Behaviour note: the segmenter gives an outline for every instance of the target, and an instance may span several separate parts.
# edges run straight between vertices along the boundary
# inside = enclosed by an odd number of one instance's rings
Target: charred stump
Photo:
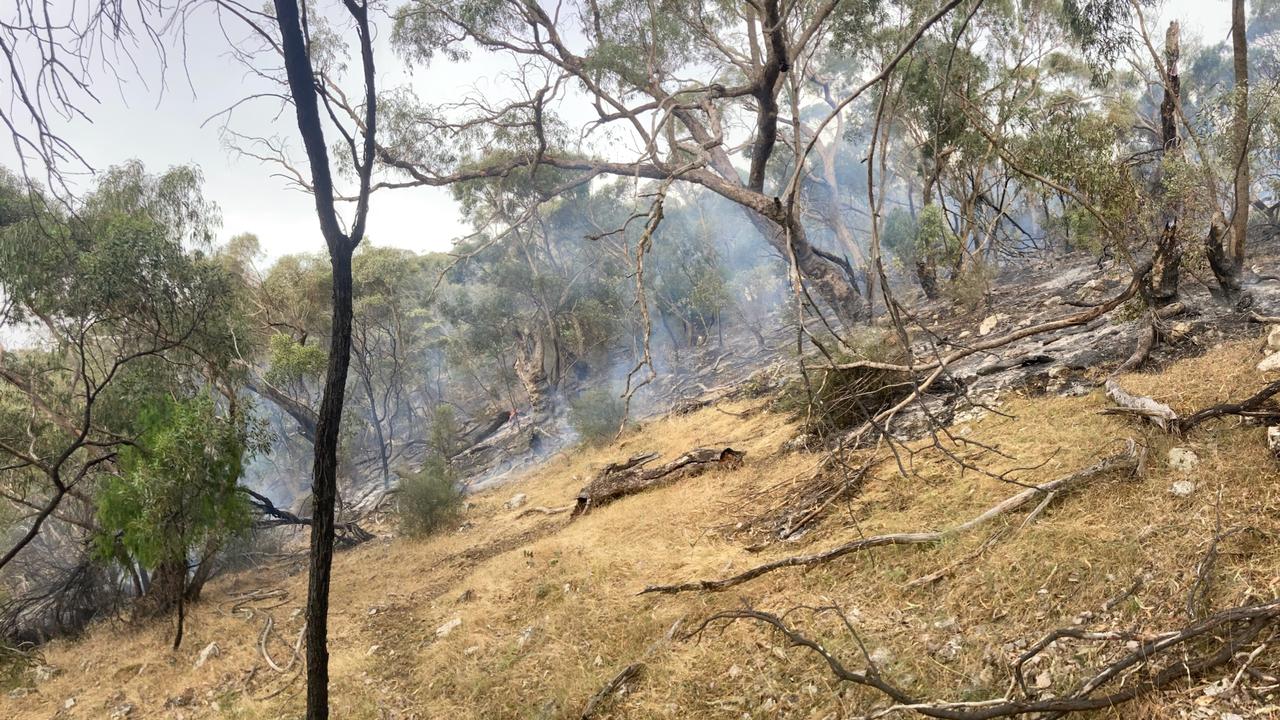
[[[647,464],[658,457],[657,453],[647,453],[633,457],[621,463],[612,463],[600,471],[595,478],[579,492],[571,517],[575,517],[623,497],[644,491],[656,486],[695,476],[709,469],[719,467],[735,469],[742,464],[745,453],[728,447],[720,449],[712,448],[699,448],[692,450],[661,466],[653,468],[645,468]]]

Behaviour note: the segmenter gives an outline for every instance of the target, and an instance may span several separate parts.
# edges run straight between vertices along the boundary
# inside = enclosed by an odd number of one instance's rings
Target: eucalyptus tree
[[[408,59],[426,63],[439,53],[461,58],[463,42],[508,59],[521,75],[522,95],[505,102],[469,104],[478,110],[451,118],[449,108],[425,106],[407,92],[389,99],[388,131],[378,153],[382,161],[402,174],[394,186],[445,185],[463,180],[504,176],[514,168],[546,165],[574,172],[581,183],[603,174],[694,184],[707,189],[741,206],[772,248],[792,261],[798,273],[847,326],[859,322],[866,306],[840,266],[816,251],[783,183],[769,182],[771,168],[793,164],[791,130],[798,119],[789,85],[795,68],[810,61],[836,23],[858,23],[866,13],[862,3],[786,3],[776,0],[739,4],[679,2],[661,4],[576,2],[560,5],[553,11],[523,0],[450,2],[410,2],[398,12],[394,39]],[[901,8],[894,19],[921,30],[908,43],[961,2],[954,0],[939,8]],[[424,138],[426,130],[451,132],[458,142],[446,149]],[[592,118],[577,132],[567,120],[575,112]],[[574,142],[575,135],[596,137],[596,142]]]
[[[22,213],[7,213],[0,231],[0,293],[6,300],[0,324],[28,328],[30,347],[0,354],[0,381],[30,409],[23,421],[7,428],[0,445],[7,493],[34,513],[25,529],[0,557],[0,568],[15,558],[34,538],[67,497],[91,504],[90,487],[98,474],[113,466],[121,448],[136,445],[131,402],[190,381],[193,375],[228,366],[229,345],[227,292],[230,282],[224,270],[205,253],[217,221],[216,209],[200,195],[200,175],[190,168],[176,168],[158,176],[149,175],[136,163],[108,170],[82,202],[68,210],[28,194]],[[11,176],[3,178],[7,206],[26,190]]]
[[[114,0],[83,0],[61,7],[47,0],[32,0],[7,11],[0,28],[11,103],[0,118],[12,131],[26,170],[27,158],[36,157],[55,178],[67,162],[83,161],[73,146],[57,135],[56,117],[88,117],[96,100],[93,72],[121,57],[132,61],[135,52],[152,51],[166,64],[166,32],[185,32],[191,23],[226,22],[248,30],[248,38],[231,41],[231,57],[246,63],[254,77],[274,84],[270,91],[253,97],[280,100],[292,110],[307,162],[305,170],[285,160],[281,163],[314,198],[316,214],[332,268],[332,325],[325,383],[314,432],[312,537],[307,610],[307,718],[317,720],[328,716],[327,616],[333,542],[338,442],[350,356],[352,303],[351,257],[365,235],[378,122],[371,9],[369,0],[342,0],[333,23],[298,0],[275,0],[266,8],[254,8],[233,0],[119,3]],[[325,128],[336,135],[343,168],[350,170],[352,190],[338,190]],[[335,97],[356,98],[343,104],[352,113],[346,116],[335,108]],[[344,223],[338,205],[349,197],[353,208]],[[344,55],[350,48],[358,61],[349,69]],[[343,91],[345,81],[361,87],[357,94]],[[198,15],[212,11],[214,19]]]

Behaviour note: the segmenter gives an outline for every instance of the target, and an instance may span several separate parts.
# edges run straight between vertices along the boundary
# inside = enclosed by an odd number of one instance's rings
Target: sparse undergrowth
[[[798,428],[785,414],[764,412],[739,414],[763,401],[738,402],[657,421],[615,443],[560,456],[519,482],[475,497],[464,530],[417,541],[375,542],[339,555],[335,568],[334,715],[342,718],[427,717],[489,718],[574,717],[605,682],[634,661],[646,666],[599,715],[616,718],[856,717],[884,704],[880,696],[835,682],[824,664],[765,628],[741,623],[714,626],[693,642],[679,639],[708,616],[744,605],[779,614],[800,606],[840,608],[841,613],[793,613],[788,620],[858,669],[863,653],[845,620],[886,674],[919,696],[963,702],[996,698],[1008,689],[1012,659],[1049,630],[1076,623],[1095,631],[1117,628],[1148,634],[1184,627],[1197,568],[1216,533],[1238,526],[1253,529],[1224,539],[1202,602],[1218,609],[1280,594],[1280,549],[1267,540],[1280,530],[1280,492],[1260,427],[1223,420],[1176,439],[1124,418],[1098,414],[1105,401],[1096,393],[1081,397],[1005,395],[998,410],[952,428],[966,442],[952,450],[996,473],[1019,467],[1019,482],[1042,482],[1089,464],[1131,438],[1148,446],[1146,472],[1139,479],[1109,478],[1057,500],[1029,523],[1018,513],[930,546],[879,549],[800,572],[782,569],[726,593],[637,597],[644,584],[730,575],[764,560],[818,550],[864,535],[943,528],[961,522],[1022,488],[958,467],[939,452],[917,446],[902,476],[892,461],[874,468],[863,489],[799,541],[751,552],[711,530],[748,511],[752,497],[806,477],[813,459],[777,450]],[[82,642],[56,641],[44,652],[47,662],[65,671],[23,698],[0,697],[0,715],[44,719],[75,697],[70,717],[100,717],[122,701],[135,705],[140,716],[273,718],[297,715],[303,685],[267,668],[256,644],[266,615],[275,619],[267,650],[282,664],[301,624],[292,614],[305,596],[305,576],[282,577],[264,568],[215,582],[190,617],[192,641],[182,653],[163,651],[167,627],[99,625]],[[735,472],[714,472],[624,499],[565,525],[560,517],[514,515],[502,503],[519,491],[534,505],[561,505],[602,464],[652,449],[669,458],[697,443],[746,449],[748,462]],[[1155,394],[1181,411],[1232,398],[1260,383],[1253,342],[1228,345],[1153,373],[1122,378],[1131,392]],[[1094,716],[1116,718],[1220,717],[1231,711],[1246,717],[1265,704],[1227,687],[1238,666]],[[1063,640],[1027,671],[1027,681],[1041,693],[1062,694],[1114,651],[1114,644]],[[231,610],[245,597],[277,586],[287,594],[283,606],[260,601],[253,617]],[[1170,467],[1167,451],[1176,446],[1195,452],[1199,463],[1185,471]],[[1280,661],[1270,646],[1252,659],[1251,667],[1270,673]],[[195,655],[213,641],[222,654],[194,670]],[[1195,483],[1189,497],[1168,492],[1175,479]],[[191,688],[188,706],[164,708]],[[662,638],[679,621],[673,641]]]

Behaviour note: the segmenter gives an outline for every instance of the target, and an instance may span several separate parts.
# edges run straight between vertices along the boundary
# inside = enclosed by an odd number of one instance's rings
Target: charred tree
[[[357,29],[365,94],[360,130],[363,134],[363,149],[357,158],[355,137],[343,131],[355,159],[359,185],[355,214],[350,230],[343,231],[336,209],[336,196],[319,106],[321,99],[329,106],[329,93],[313,67],[305,14],[300,14],[298,0],[273,0],[288,84],[310,169],[311,189],[322,234],[326,242],[332,270],[332,307],[330,345],[324,390],[316,424],[313,466],[313,503],[306,624],[307,720],[325,720],[329,716],[328,687],[327,620],[334,536],[339,434],[352,345],[353,299],[352,255],[363,237],[368,208],[376,126],[376,103],[372,41],[367,2],[344,0],[343,4]]]
[[[1154,175],[1152,193],[1162,200],[1160,219],[1161,226],[1152,256],[1153,269],[1144,282],[1143,291],[1149,302],[1159,306],[1177,301],[1180,267],[1183,251],[1179,235],[1179,222],[1183,209],[1181,200],[1169,196],[1163,185],[1165,176],[1164,165],[1181,156],[1181,141],[1177,124],[1181,97],[1180,75],[1178,66],[1180,55],[1180,27],[1176,20],[1169,24],[1165,38],[1165,66],[1164,89],[1160,110],[1159,164]]]

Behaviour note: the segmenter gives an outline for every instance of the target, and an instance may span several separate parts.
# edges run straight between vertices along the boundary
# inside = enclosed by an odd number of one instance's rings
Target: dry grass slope
[[[798,540],[752,554],[717,531],[751,509],[741,502],[759,490],[803,478],[820,458],[780,450],[796,430],[787,418],[760,410],[759,401],[733,403],[647,424],[613,445],[563,455],[520,481],[474,498],[463,528],[425,541],[379,540],[338,556],[335,566],[332,631],[334,718],[576,718],[589,697],[622,668],[643,658],[641,676],[603,707],[601,716],[619,718],[849,717],[884,702],[864,692],[835,684],[814,659],[758,626],[717,627],[696,642],[661,639],[677,620],[688,627],[718,610],[750,605],[777,613],[799,605],[839,605],[887,671],[923,696],[959,700],[989,697],[1005,691],[1008,659],[1018,645],[1100,606],[1145,575],[1145,585],[1113,610],[1112,624],[1158,631],[1185,625],[1185,596],[1216,525],[1256,528],[1225,543],[1208,600],[1219,608],[1280,593],[1280,551],[1271,540],[1280,527],[1275,466],[1258,428],[1222,420],[1179,440],[1098,411],[1105,402],[1098,391],[1082,398],[1006,396],[999,411],[953,429],[960,436],[998,447],[1007,458],[971,445],[954,448],[992,471],[1038,466],[1015,475],[1023,482],[1042,482],[1085,466],[1131,437],[1150,446],[1148,469],[1141,479],[1107,478],[1051,505],[1029,525],[1019,512],[936,546],[877,549],[806,571],[781,570],[722,594],[636,595],[648,583],[723,576],[774,557],[824,548],[863,535],[956,525],[1020,489],[949,463],[934,449],[909,457],[905,477],[891,461],[877,466],[862,493],[837,507],[818,528]],[[167,651],[169,627],[103,623],[79,641],[56,642],[44,649],[45,660],[63,672],[22,698],[0,697],[0,718],[105,717],[122,704],[135,705],[131,718],[284,718],[300,716],[302,682],[267,668],[256,647],[266,616],[274,616],[270,653],[282,664],[300,627],[305,576],[282,577],[263,571],[222,579],[192,613],[183,650]],[[748,451],[746,464],[736,472],[715,471],[617,502],[570,523],[564,515],[519,517],[502,503],[515,492],[528,493],[530,506],[567,504],[595,467],[649,449],[669,458],[693,446],[722,444]],[[1151,374],[1124,377],[1126,388],[1168,401],[1179,411],[1246,395],[1263,381],[1252,368],[1256,343],[1235,343]],[[1164,718],[1206,704],[1202,688],[1186,686],[1099,717]],[[1065,686],[1093,661],[1088,647],[1074,646],[1036,667],[1055,688]],[[858,666],[854,642],[835,619],[796,615],[795,622]],[[1198,489],[1185,499],[1167,491],[1183,475],[1167,466],[1167,450],[1176,444],[1191,448],[1202,460],[1189,476]],[[247,616],[230,610],[243,593],[280,587],[288,602]],[[195,670],[195,656],[210,641],[222,654]],[[910,581],[942,570],[948,575],[924,586]],[[1280,657],[1270,649],[1255,662],[1275,667]],[[462,622],[442,638],[436,629],[455,619]],[[1002,538],[979,554],[986,538],[1001,529]]]

